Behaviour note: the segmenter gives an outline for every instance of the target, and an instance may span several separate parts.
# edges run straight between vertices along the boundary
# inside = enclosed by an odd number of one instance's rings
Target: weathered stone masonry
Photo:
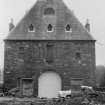
[[[48,71],[54,71],[61,75],[62,79],[62,89],[65,90],[70,88],[70,79],[73,78],[79,78],[84,79],[84,85],[94,85],[95,81],[94,76],[95,62],[95,53],[94,42],[90,41],[47,41],[6,41],[5,50],[5,76],[4,74],[5,87],[8,87],[9,89],[17,87],[19,77],[20,78],[33,78],[35,83],[35,90],[37,90],[37,80],[41,73]],[[46,46],[49,42],[50,43],[54,46],[53,54],[54,52],[54,60],[52,64],[48,64],[46,61]],[[76,53],[79,52],[80,52],[81,56],[80,63],[76,58]]]
[[[95,60],[95,41],[88,30],[81,24],[72,12],[64,3],[63,0],[37,0],[37,2],[23,18],[15,28],[11,29],[10,33],[8,35],[5,40],[5,44],[4,77],[4,87],[10,90],[10,89],[19,87],[21,91],[22,95],[31,96],[46,97],[50,98],[57,97],[57,92],[61,90],[68,90],[68,89],[83,85],[95,86],[95,75],[94,75],[96,65]],[[45,78],[41,81],[40,79],[46,72]],[[45,96],[45,90],[50,93]],[[51,79],[48,72],[52,73],[52,77]],[[52,89],[52,93],[51,91],[47,91],[46,89],[50,90],[51,89]],[[46,84],[46,79],[48,80],[47,83],[49,84]],[[87,24],[89,29],[90,25],[88,24]],[[55,87],[53,84],[54,82],[56,85]]]

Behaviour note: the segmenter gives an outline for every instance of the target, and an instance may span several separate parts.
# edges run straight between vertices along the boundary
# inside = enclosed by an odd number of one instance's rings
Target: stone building
[[[95,78],[94,74],[96,65],[95,62],[95,41],[88,30],[81,24],[72,12],[73,11],[69,10],[62,0],[38,0],[35,4],[30,10],[23,18],[16,27],[11,30],[9,34],[5,40],[5,49],[4,72],[4,87],[8,89],[9,90],[13,88],[19,87],[21,91],[21,95],[26,96],[32,96],[45,97],[52,98],[57,97],[57,92],[61,90],[68,90],[72,88],[77,88],[82,85],[96,86],[95,85]],[[89,23],[85,26],[89,28]]]

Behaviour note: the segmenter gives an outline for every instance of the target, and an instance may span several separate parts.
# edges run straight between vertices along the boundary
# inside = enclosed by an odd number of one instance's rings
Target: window
[[[30,32],[35,32],[35,29],[33,25],[31,23],[28,30]]]
[[[53,52],[54,46],[51,44],[47,44],[46,49],[46,61],[49,65],[50,64],[53,62],[54,55]]]
[[[80,52],[76,52],[75,57],[76,59],[80,60],[81,58],[81,53]]]
[[[18,55],[22,57],[22,55],[23,55],[25,51],[25,47],[24,46],[20,46],[18,52],[19,50],[18,54],[20,54]]]
[[[68,25],[67,23],[65,31],[68,32],[72,32],[72,29],[69,23]]]
[[[33,96],[33,79],[31,78],[22,78],[21,80],[21,84],[20,84],[22,88],[22,90],[21,90],[24,96]]]
[[[83,83],[83,79],[77,78],[72,78],[71,81],[71,88],[75,90],[79,90],[80,88],[81,85],[82,87]]]
[[[20,47],[19,48],[20,51],[24,51],[25,48],[22,46]]]
[[[44,13],[44,15],[54,15],[55,13],[54,9],[52,8],[45,8]]]
[[[81,85],[79,86],[83,85],[83,79],[81,78],[71,78],[71,84],[74,85]]]
[[[53,27],[50,23],[48,26],[48,30],[46,31],[50,32],[53,32]]]
[[[75,57],[75,58],[79,65],[80,63],[81,65],[81,53],[80,52],[76,52]]]

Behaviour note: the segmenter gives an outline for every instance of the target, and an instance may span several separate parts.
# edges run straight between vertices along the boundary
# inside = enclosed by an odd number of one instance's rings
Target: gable
[[[74,15],[71,10],[69,10],[65,4],[64,4],[62,0],[38,0],[37,2],[23,18],[15,28],[10,32],[5,40],[94,40],[90,33],[89,33],[79,21]],[[72,28],[72,32],[66,32],[65,29],[68,23],[71,27]],[[48,25],[51,24],[54,30],[52,32],[48,32]],[[34,31],[30,32],[29,29],[29,27],[32,23]]]

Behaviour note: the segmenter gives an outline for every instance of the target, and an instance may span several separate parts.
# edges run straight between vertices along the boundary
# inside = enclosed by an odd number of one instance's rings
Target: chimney
[[[13,21],[13,20],[12,18],[9,24],[9,31],[10,31],[15,27]]]
[[[85,27],[90,33],[90,24],[88,18],[85,25]]]

